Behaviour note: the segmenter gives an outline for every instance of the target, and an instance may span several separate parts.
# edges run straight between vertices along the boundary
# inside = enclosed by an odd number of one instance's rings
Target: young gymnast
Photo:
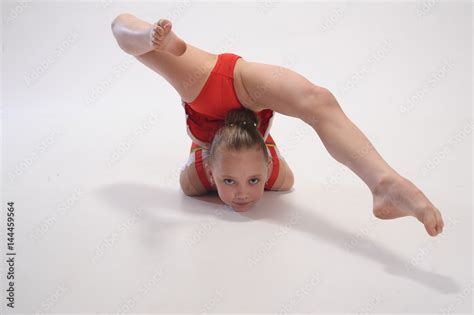
[[[392,219],[405,216],[413,216],[423,223],[429,236],[435,236],[442,232],[444,223],[440,212],[414,184],[391,168],[376,150],[367,138],[345,114],[334,96],[328,89],[314,84],[301,75],[287,68],[248,61],[233,53],[212,54],[185,42],[172,31],[172,23],[167,18],[151,24],[128,13],[122,13],[113,20],[111,27],[118,44],[123,50],[165,78],[179,93],[186,118],[187,132],[192,140],[189,159],[180,176],[180,187],[186,195],[193,196],[216,191],[223,202],[237,211],[246,211],[258,201],[265,190],[290,190],[293,185],[293,173],[279,151],[269,132],[274,112],[298,118],[308,124],[314,129],[333,158],[347,166],[366,183],[373,195],[373,213],[379,219]]]

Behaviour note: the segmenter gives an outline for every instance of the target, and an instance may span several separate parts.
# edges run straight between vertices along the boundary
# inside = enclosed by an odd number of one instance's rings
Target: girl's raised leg
[[[244,61],[239,68],[239,75],[253,105],[261,109],[269,108],[288,116],[298,117],[313,127],[332,157],[349,168],[365,182],[373,194],[373,212],[376,217],[383,219],[392,219],[404,216],[413,216],[423,223],[429,235],[434,236],[442,232],[444,223],[440,212],[423,193],[411,181],[397,173],[383,158],[364,134],[345,114],[334,95],[327,89],[316,85],[301,75],[287,68],[266,64]]]
[[[125,13],[117,16],[112,23],[112,31],[120,47],[127,53],[132,55],[145,65],[165,78],[175,89],[184,101],[191,102],[195,100],[199,94],[217,61],[217,55],[202,50],[186,42],[177,36],[172,30],[172,22],[166,19],[161,19],[156,23],[152,24],[142,20],[129,13]]]

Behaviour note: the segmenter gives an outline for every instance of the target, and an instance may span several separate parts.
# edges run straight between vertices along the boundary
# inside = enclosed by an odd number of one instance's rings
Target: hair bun
[[[233,127],[235,125],[239,125],[241,127],[245,127],[252,126],[257,127],[257,123],[254,122],[253,124],[251,123],[247,124],[247,121],[242,121],[244,122],[235,122],[227,124],[227,126]]]
[[[225,119],[225,125],[230,127],[237,126],[244,128],[256,128],[258,123],[258,119],[255,113],[247,108],[241,109],[234,109],[228,112]]]

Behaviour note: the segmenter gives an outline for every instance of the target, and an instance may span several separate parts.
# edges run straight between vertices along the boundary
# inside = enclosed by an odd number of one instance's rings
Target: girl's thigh
[[[217,61],[218,56],[186,43],[187,48],[184,54],[180,56],[176,56],[170,53],[161,51],[151,51],[142,55],[136,56],[139,61],[160,75],[168,81],[180,95],[181,99],[189,103],[195,100],[198,96],[205,83],[210,75],[213,68]]]
[[[282,66],[260,63],[244,60],[239,66],[238,73],[239,79],[242,89],[246,91],[246,98],[249,103],[249,107],[255,111],[259,111],[265,109],[271,109],[281,114],[302,119],[306,122],[311,123],[315,118],[313,112],[314,106],[321,103],[325,103],[328,95],[327,89],[316,85],[304,76],[288,68]]]

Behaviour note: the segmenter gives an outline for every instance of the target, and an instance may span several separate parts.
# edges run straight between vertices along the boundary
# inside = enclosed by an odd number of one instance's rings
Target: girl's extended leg
[[[116,17],[112,23],[112,31],[120,47],[126,52],[134,56],[145,65],[165,78],[175,89],[183,100],[187,102],[191,102],[196,99],[210,74],[217,60],[217,55],[202,50],[180,39],[172,30],[172,26],[171,21],[162,18],[158,23],[152,24],[139,19],[133,15],[125,13]]]
[[[373,195],[373,211],[375,216],[382,219],[390,219],[410,215],[415,217],[424,224],[427,231],[432,237],[441,233],[444,225],[440,212],[416,186],[407,179],[398,174],[381,156],[360,129],[346,116],[333,94],[326,89],[315,85],[300,74],[283,67],[245,61],[240,68],[240,77],[248,93],[248,98],[253,102],[252,106],[260,108],[270,108],[283,114],[300,118],[312,126],[333,158],[350,168],[356,174],[367,184]]]

